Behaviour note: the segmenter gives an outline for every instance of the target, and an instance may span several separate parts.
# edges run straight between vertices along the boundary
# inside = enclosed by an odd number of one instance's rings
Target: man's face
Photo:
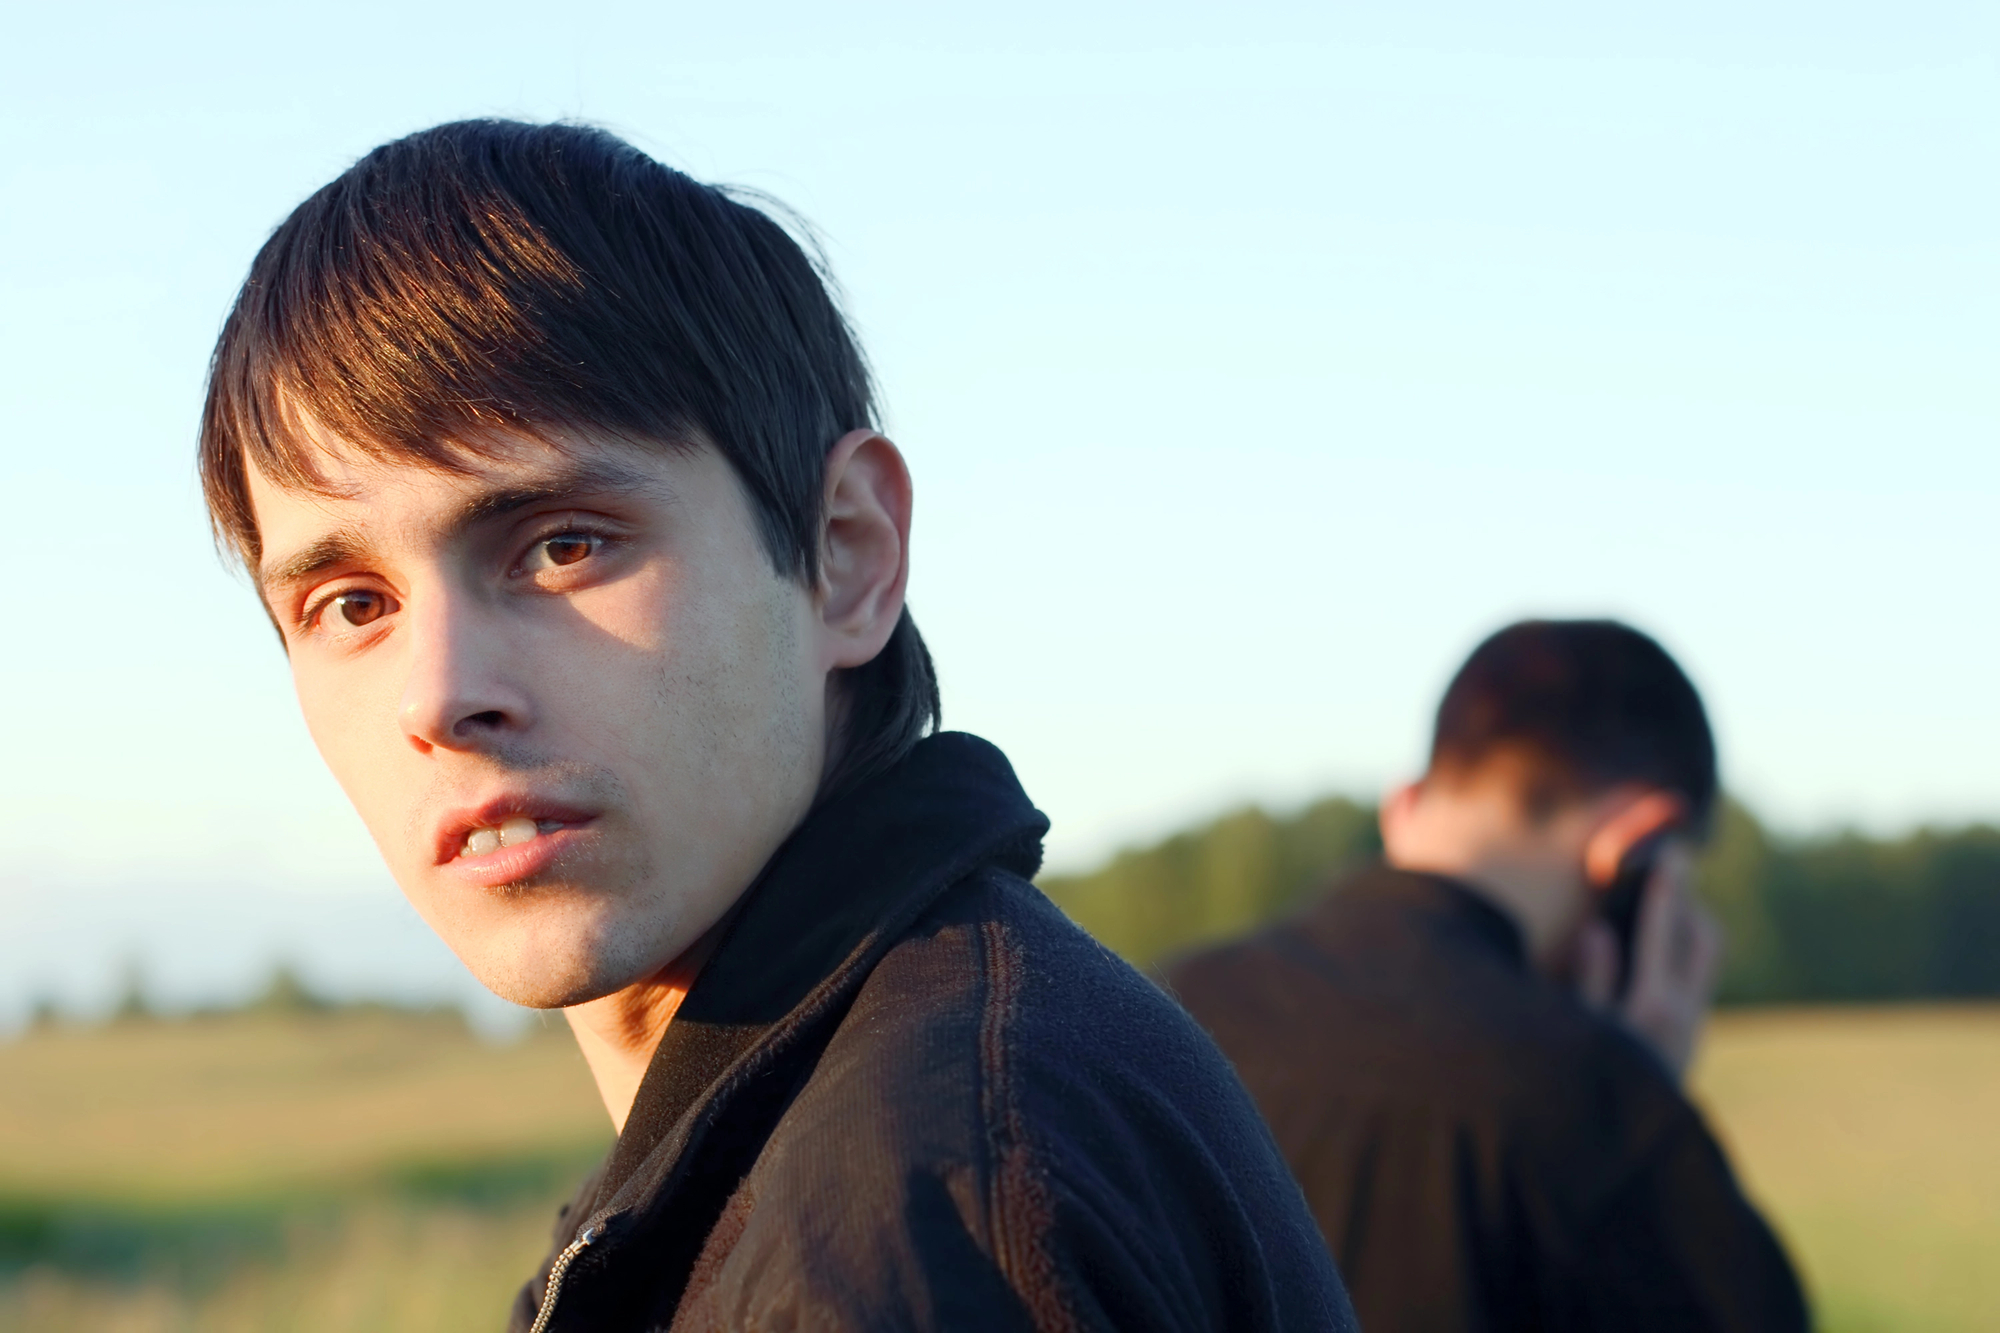
[[[594,999],[649,976],[673,960],[724,914],[812,803],[826,747],[826,678],[812,593],[774,571],[743,489],[720,453],[576,441],[563,450],[519,440],[457,474],[368,460],[335,445],[323,452],[330,496],[287,489],[253,474],[251,491],[263,552],[258,581],[285,637],[298,696],[311,733],[413,905],[486,986],[516,1003],[549,1008]]]

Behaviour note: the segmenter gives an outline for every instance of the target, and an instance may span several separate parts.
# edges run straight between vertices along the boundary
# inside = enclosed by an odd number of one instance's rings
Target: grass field
[[[1828,1333],[2000,1330],[2000,1007],[1909,1007],[1735,1013],[1715,1024],[1694,1082],[1751,1191],[1774,1217],[1806,1275]]]
[[[57,1333],[230,1333],[493,1329],[543,1248],[553,1208],[608,1142],[608,1124],[563,1025],[504,1047],[482,1043],[449,1019],[353,1014],[249,1017],[40,1030],[0,1046],[0,1329]],[[2000,1326],[2000,1006],[1733,1013],[1716,1021],[1695,1084],[1748,1180],[1805,1268],[1827,1333],[1985,1330]]]
[[[113,1333],[411,1330],[493,1330],[544,1250],[554,1209],[609,1143],[610,1126],[564,1023],[505,1047],[481,1043],[454,1019],[369,1013],[123,1023],[89,1030],[41,1030],[0,1048],[0,1330]]]

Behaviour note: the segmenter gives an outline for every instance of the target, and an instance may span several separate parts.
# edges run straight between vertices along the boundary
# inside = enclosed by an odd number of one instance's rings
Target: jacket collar
[[[1523,933],[1515,920],[1472,885],[1455,878],[1431,873],[1401,870],[1380,862],[1362,871],[1340,887],[1335,899],[1345,907],[1374,907],[1394,912],[1433,935],[1449,936],[1501,957],[1525,970],[1529,964]]]
[[[818,1028],[833,1022],[882,954],[943,890],[983,864],[994,864],[1027,878],[1038,870],[1047,820],[1029,801],[999,749],[964,733],[939,733],[920,742],[904,760],[817,807],[783,844],[742,900],[722,940],[680,1006],[654,1056],[598,1191],[599,1217],[625,1211],[665,1191],[727,1105]]]

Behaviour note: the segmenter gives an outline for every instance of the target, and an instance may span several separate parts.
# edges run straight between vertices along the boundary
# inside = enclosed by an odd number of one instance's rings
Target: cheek
[[[670,692],[680,683],[729,694],[765,695],[795,692],[797,683],[810,672],[801,610],[809,605],[803,591],[774,578],[706,578],[684,567],[669,564],[595,595],[573,599],[572,607],[594,633],[565,643],[580,666],[609,667],[618,675],[637,668]]]
[[[309,732],[325,764],[371,830],[376,830],[378,811],[402,800],[394,789],[400,762],[408,749],[397,720],[399,693],[386,674],[348,667],[338,671],[294,667],[294,690]]]
[[[691,770],[802,762],[796,751],[816,746],[814,724],[824,705],[812,671],[809,636],[810,603],[802,589],[772,577],[704,578],[682,566],[668,566],[571,604],[594,633],[547,644],[547,649],[568,654],[574,688],[549,703],[569,715],[570,725],[590,730],[646,768],[664,764],[689,778]]]

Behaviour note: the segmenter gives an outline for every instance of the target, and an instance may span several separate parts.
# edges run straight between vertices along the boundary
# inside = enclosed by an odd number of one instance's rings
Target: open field
[[[503,1047],[481,1043],[452,1020],[356,1014],[136,1023],[34,1032],[0,1047],[0,1330],[112,1333],[492,1329],[542,1250],[553,1208],[609,1140],[608,1123],[563,1027]],[[2000,1006],[1736,1012],[1717,1020],[1696,1078],[1697,1092],[1804,1267],[1829,1333],[1987,1330],[2000,1319]]]
[[[129,1333],[378,1330],[492,1330],[543,1252],[555,1208],[609,1143],[610,1126],[564,1023],[505,1047],[479,1042],[456,1019],[364,1014],[117,1023],[106,1028],[34,1032],[0,1049],[0,1329]]]
[[[1694,1081],[1751,1191],[1775,1218],[1815,1295],[1824,1329],[1839,1332],[2000,1329],[2000,1006],[1888,1006],[1733,1013],[1716,1023]]]

